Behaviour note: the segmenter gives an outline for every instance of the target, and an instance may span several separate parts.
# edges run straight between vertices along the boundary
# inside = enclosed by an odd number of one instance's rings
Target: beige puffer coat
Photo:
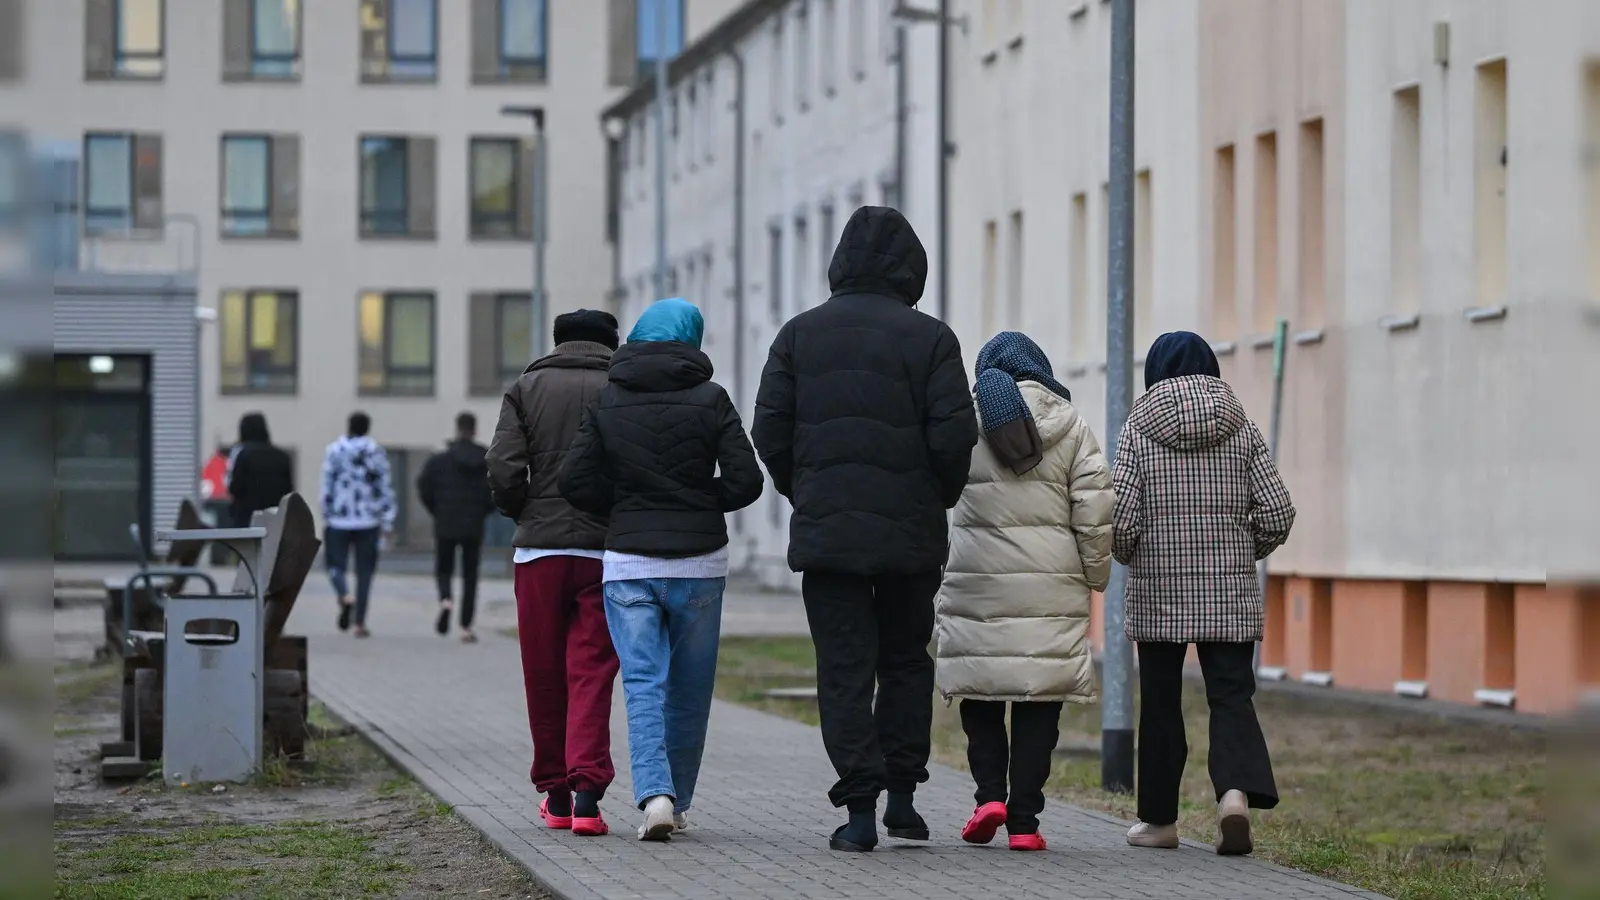
[[[954,512],[951,552],[937,603],[937,686],[945,698],[1090,703],[1097,699],[1089,637],[1090,593],[1105,588],[1111,566],[1113,495],[1110,470],[1094,435],[1070,402],[1033,381],[1018,383],[1045,448],[1042,463],[1020,476],[999,461],[983,439],[975,449],[967,485]]]

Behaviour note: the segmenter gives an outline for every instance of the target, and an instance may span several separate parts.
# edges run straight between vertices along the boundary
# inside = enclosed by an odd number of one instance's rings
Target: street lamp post
[[[546,302],[546,176],[547,158],[544,108],[540,106],[509,106],[502,106],[501,115],[531,118],[534,137],[534,170],[530,184],[531,224],[533,251],[533,284],[530,299],[530,359],[537,359],[544,354]]]

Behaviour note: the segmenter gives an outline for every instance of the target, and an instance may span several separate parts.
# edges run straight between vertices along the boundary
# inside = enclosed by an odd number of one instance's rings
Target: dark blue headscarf
[[[1156,384],[1167,379],[1195,375],[1221,376],[1217,358],[1209,343],[1199,335],[1189,331],[1177,331],[1163,334],[1155,340],[1146,356],[1144,378],[1147,391]]]
[[[1018,474],[1028,471],[1042,460],[1043,445],[1033,421],[1033,417],[1017,385],[1022,380],[1034,381],[1070,402],[1071,393],[1054,379],[1051,365],[1046,355],[1029,337],[1017,332],[1002,332],[988,341],[978,353],[975,369],[975,391],[985,437],[998,457]]]

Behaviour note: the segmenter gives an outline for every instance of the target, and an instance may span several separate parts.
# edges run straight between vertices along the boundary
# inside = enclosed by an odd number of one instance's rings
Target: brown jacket
[[[532,363],[504,395],[500,415],[487,455],[488,481],[494,503],[502,514],[518,522],[513,546],[555,550],[603,550],[607,528],[607,520],[576,510],[563,498],[558,485],[561,463],[581,424],[584,410],[606,384],[611,350],[600,343],[573,341],[558,345],[552,353]]]

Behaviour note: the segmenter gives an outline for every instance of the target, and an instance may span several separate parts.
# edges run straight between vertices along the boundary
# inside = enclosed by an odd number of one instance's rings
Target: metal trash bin
[[[166,599],[163,747],[165,782],[169,785],[246,780],[256,773],[262,759],[264,655],[262,602],[258,592],[196,596],[173,596]]]

